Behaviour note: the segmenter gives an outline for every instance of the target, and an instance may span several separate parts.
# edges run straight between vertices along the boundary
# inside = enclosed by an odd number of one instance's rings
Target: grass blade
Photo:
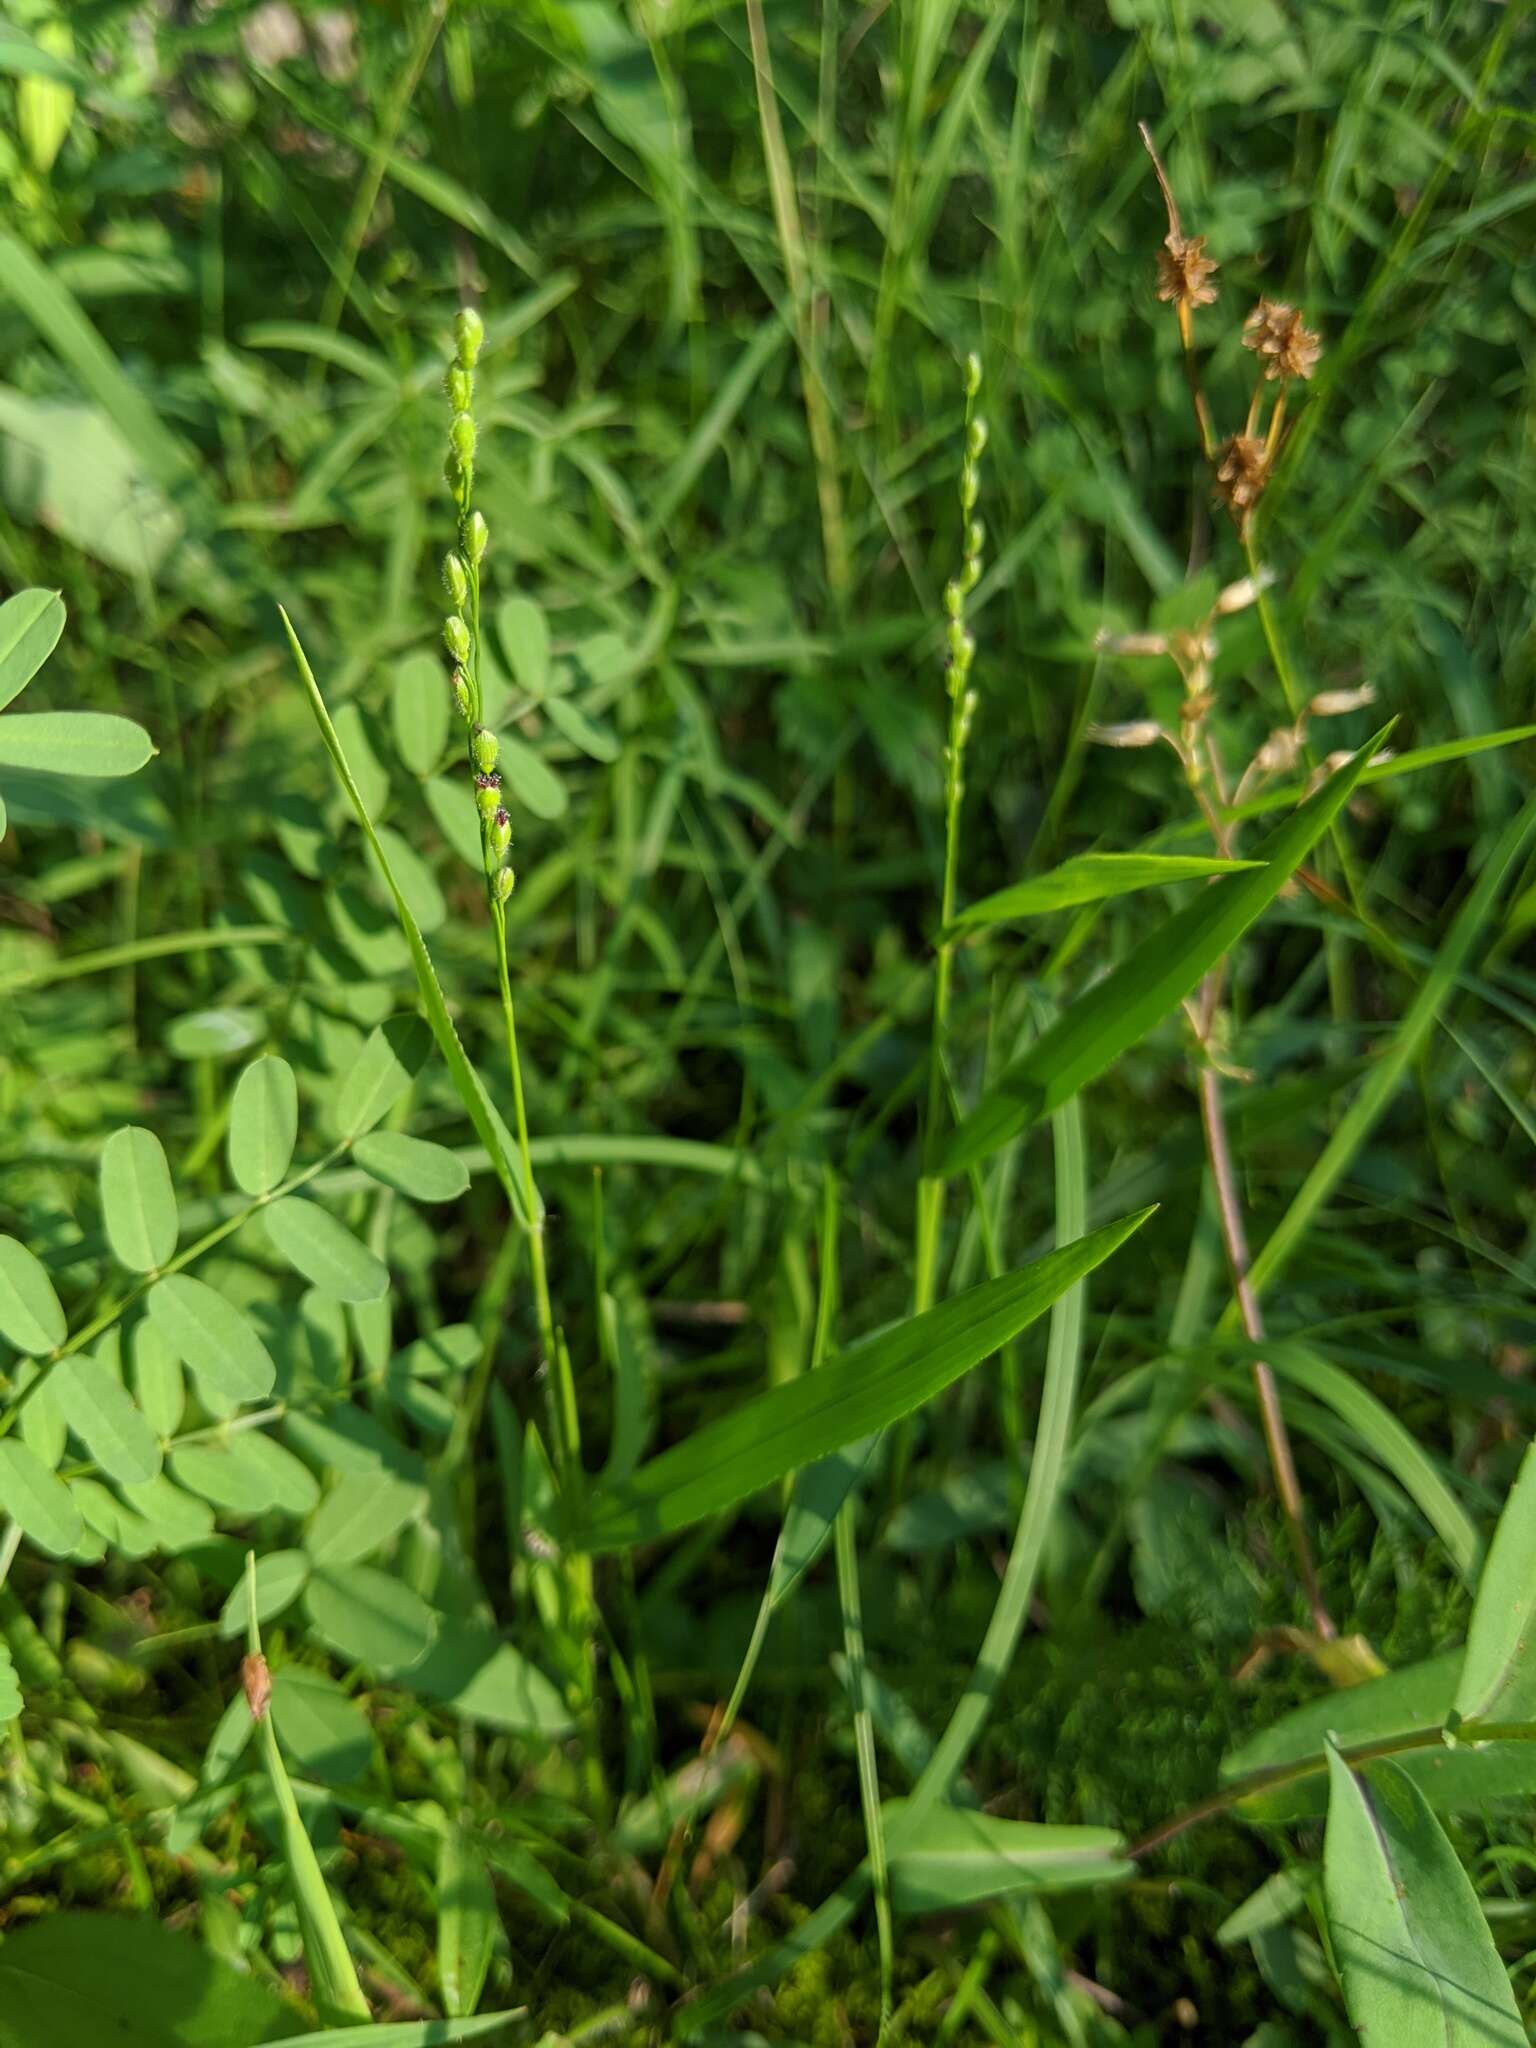
[[[1531,1639],[1532,1608],[1536,1598],[1536,1446],[1527,1450],[1499,1520],[1472,1612],[1466,1654],[1454,1703],[1464,1721],[1488,1720],[1511,1721],[1536,1717],[1536,1646]]]
[[[1047,914],[1063,909],[1185,880],[1219,878],[1262,866],[1260,861],[1194,856],[1102,852],[1078,856],[1051,870],[982,898],[958,912],[955,929],[968,929]]]
[[[1185,998],[1271,902],[1348,799],[1369,759],[1387,736],[1387,726],[1361,749],[1261,848],[1261,866],[1214,883],[1143,942],[1124,963],[1083,995],[1014,1063],[952,1135],[937,1170],[948,1177],[965,1171],[1075,1094]]]
[[[573,1547],[592,1552],[621,1550],[677,1531],[722,1510],[851,1441],[887,1426],[931,1398],[1026,1327],[1127,1239],[1153,1211],[1133,1214],[1000,1279],[983,1283],[955,1299],[856,1345],[817,1372],[774,1388],[658,1456],[617,1487],[594,1489],[584,1521],[566,1535]]]

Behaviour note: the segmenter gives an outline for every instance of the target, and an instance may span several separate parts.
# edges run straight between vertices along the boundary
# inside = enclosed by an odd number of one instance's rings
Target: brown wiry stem
[[[1245,1332],[1252,1344],[1263,1344],[1265,1334],[1262,1312],[1249,1279],[1249,1249],[1228,1139],[1218,1073],[1208,1061],[1200,1069],[1199,1092],[1202,1121],[1217,1203],[1222,1235]],[[1269,1364],[1255,1359],[1252,1370],[1266,1444],[1280,1502],[1287,1521],[1305,1595],[1317,1634],[1331,1640],[1338,1634],[1323,1599],[1305,1527],[1303,1500],[1276,1382]]]

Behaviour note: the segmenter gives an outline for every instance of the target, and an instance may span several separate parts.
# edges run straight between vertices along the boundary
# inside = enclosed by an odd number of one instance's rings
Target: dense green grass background
[[[397,995],[402,964],[286,658],[278,601],[379,758],[380,805],[442,898],[433,952],[488,1076],[495,993],[480,891],[392,738],[396,668],[437,647],[445,335],[466,295],[486,314],[479,501],[492,527],[491,598],[530,597],[612,741],[591,752],[536,713],[519,730],[546,766],[515,810],[514,946],[535,1136],[703,1141],[750,1161],[734,1178],[636,1147],[603,1177],[605,1256],[651,1378],[658,1443],[806,1360],[819,1171],[844,1180],[844,1323],[850,1336],[905,1311],[942,830],[940,592],[957,561],[962,357],[982,357],[987,528],[961,893],[971,898],[1087,848],[1123,848],[1188,811],[1171,754],[1094,748],[1088,725],[1147,714],[1140,673],[1095,653],[1096,633],[1138,627],[1198,571],[1244,568],[1201,469],[1172,321],[1152,293],[1164,211],[1134,124],[1148,121],[1223,288],[1198,329],[1212,404],[1230,432],[1248,400],[1240,318],[1261,291],[1300,303],[1326,343],[1259,529],[1280,624],[1304,690],[1374,684],[1378,704],[1329,730],[1340,747],[1397,713],[1396,746],[1421,747],[1526,720],[1532,679],[1536,28],[1526,1],[1207,0],[768,5],[756,71],[746,10],[694,0],[314,8],[73,5],[73,98],[52,164],[24,118],[0,139],[0,578],[62,588],[71,624],[31,703],[127,711],[161,750],[143,776],[69,796],[11,785],[0,867],[0,1215],[71,1283],[93,1276],[100,1137],[133,1119],[164,1137],[186,1203],[216,1198],[228,1066],[183,1020],[225,1010],[229,1055],[266,1041],[308,1072],[341,1067]],[[1086,1099],[1094,1217],[1157,1199],[1161,1214],[1092,1293],[1085,1422],[1037,1618],[972,1771],[1001,1812],[1142,1828],[1209,1789],[1222,1748],[1319,1685],[1284,1657],[1232,1685],[1255,1632],[1304,1620],[1258,1474],[1197,1408],[1159,1462],[1143,1457],[1145,1405],[1200,1205],[1199,1127],[1176,1021],[1125,1059]],[[1522,875],[1482,964],[1292,1263],[1270,1313],[1359,1374],[1439,1459],[1481,1522],[1501,1500],[1530,1405],[1532,877]],[[1406,1004],[1468,877],[1523,794],[1530,753],[1511,749],[1374,787],[1347,826],[1364,900],[1407,954],[1395,970],[1305,894],[1283,901],[1243,952],[1233,998],[1234,1124],[1260,1242]],[[1332,1996],[1306,1926],[1221,1948],[1214,1929],[1275,1864],[1275,1845],[1223,1823],[1103,1905],[1031,1911],[957,2040],[1325,2039]],[[928,1417],[899,1498],[875,1486],[861,1531],[872,1668],[929,1730],[942,1724],[991,1612],[1040,1365],[1026,1345],[1017,1406],[989,1368]],[[639,1933],[704,1982],[730,1967],[732,1901],[786,1859],[777,1924],[816,1903],[863,1851],[834,1595],[819,1579],[772,1636],[747,1715],[763,1747],[740,1838]],[[194,1771],[233,1678],[223,1646],[145,1654],[150,1633],[195,1627],[220,1598],[184,1563],[66,1574],[30,1563],[10,1583],[105,1720]],[[736,1669],[775,1534],[767,1501],[614,1592],[616,1636],[653,1703],[619,1716],[613,1780],[632,1795],[687,1758]],[[1399,1485],[1304,1402],[1295,1421],[1334,1612],[1396,1662],[1458,1639],[1466,1596]],[[1064,917],[960,954],[956,1085],[967,1100],[1049,996],[1080,987],[1155,921],[1137,897],[1076,927]],[[488,1180],[446,1215],[400,1214],[398,1339],[467,1311],[494,1268],[505,1219]],[[0,1877],[0,1925],[66,1901],[186,1913],[199,1894],[184,1865],[112,1835]],[[623,1997],[632,1969],[608,1947],[507,1908],[513,1995],[552,2028]],[[433,1992],[431,1898],[365,1836],[338,1888],[414,1993]],[[769,2039],[873,2040],[872,1944],[821,1955],[756,2020]],[[593,1361],[594,1186],[582,1166],[546,1169],[553,1264],[578,1359]],[[1220,729],[1239,764],[1286,712],[1252,613],[1222,638]],[[897,1989],[918,2040],[976,1952],[976,1921],[904,1932]],[[1053,1228],[1049,1151],[1037,1133],[1008,1168],[1004,1259],[1023,1259]],[[395,1794],[443,1797],[458,1753],[441,1729],[402,1734],[378,1704]],[[568,1771],[515,1754],[480,1760],[484,1802],[573,1794]],[[1530,1890],[1524,1822],[1477,1874],[1507,1906]],[[499,1364],[528,1413],[531,1310],[515,1292]],[[72,1820],[17,1793],[5,1846],[25,1858]],[[489,1576],[503,1575],[506,1539],[488,1444],[477,1505]],[[949,1284],[982,1276],[984,1246],[953,1205]],[[595,1454],[610,1427],[607,1375],[588,1363],[580,1386]],[[98,1756],[93,1797],[126,1814],[143,1788]],[[1205,1337],[1225,1296],[1213,1265],[1195,1365],[1234,1373]],[[440,1083],[418,1129],[463,1139]],[[321,920],[312,951],[248,931]],[[0,30],[7,97],[29,68]],[[39,34],[50,9],[16,2],[17,35]]]

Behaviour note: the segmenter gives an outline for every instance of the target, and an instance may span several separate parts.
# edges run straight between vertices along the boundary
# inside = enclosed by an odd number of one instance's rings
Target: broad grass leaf
[[[276,1377],[274,1363],[248,1320],[208,1284],[184,1273],[160,1278],[148,1292],[148,1312],[162,1336],[199,1381],[204,1381],[218,1394],[233,1402],[260,1401],[272,1392]]]
[[[274,1055],[254,1060],[241,1074],[232,1095],[228,1139],[228,1159],[232,1178],[243,1192],[254,1197],[267,1194],[281,1183],[288,1170],[296,1141],[298,1117],[297,1082],[288,1061]]]
[[[953,920],[957,929],[980,927],[1048,914],[1062,909],[1182,881],[1227,876],[1257,867],[1260,862],[1207,857],[1105,852],[1077,856],[1042,875],[1017,883],[964,907]]]
[[[142,1127],[128,1126],[113,1132],[102,1149],[99,1172],[100,1196],[107,1238],[117,1260],[130,1271],[146,1275],[167,1265],[174,1256],[179,1235],[177,1203],[167,1158],[157,1136]]]
[[[421,1487],[380,1475],[345,1474],[320,1503],[305,1535],[305,1548],[316,1566],[336,1566],[357,1563],[384,1548],[425,1505],[426,1495]]]
[[[1114,1830],[1100,1827],[1023,1822],[945,1805],[931,1806],[897,1833],[907,1802],[893,1800],[884,1808],[892,1831],[891,1881],[894,1910],[910,1914],[956,1911],[1014,1893],[1044,1893],[1121,1881],[1136,1873],[1136,1865],[1125,1858],[1125,1839]]]
[[[1268,906],[1344,805],[1389,726],[1350,759],[1258,851],[1259,866],[1212,883],[1139,945],[1122,964],[1080,996],[1007,1070],[954,1132],[940,1156],[938,1171],[952,1177],[975,1165],[1077,1092],[1171,1012]]]
[[[1464,1654],[1457,1650],[1346,1689],[1332,1691],[1285,1716],[1221,1760],[1220,1774],[1223,1785],[1274,1767],[1305,1766],[1305,1775],[1250,1792],[1235,1809],[1244,1819],[1265,1825],[1321,1816],[1327,1803],[1325,1756],[1330,1734],[1345,1748],[1396,1738],[1416,1730],[1440,1728],[1451,1713]],[[1536,1743],[1435,1744],[1403,1753],[1396,1761],[1438,1812],[1480,1811],[1503,1801],[1528,1801],[1536,1791]]]
[[[66,616],[62,598],[56,591],[34,588],[20,591],[0,606],[0,709],[13,702],[52,653],[62,633]]]
[[[407,1584],[371,1567],[359,1565],[316,1567],[304,1591],[304,1607],[312,1629],[329,1648],[382,1674],[405,1670],[420,1660],[429,1650],[438,1624],[434,1611]]]
[[[451,707],[442,664],[436,656],[420,651],[396,663],[392,679],[392,721],[396,747],[402,762],[413,775],[424,778],[432,775],[441,763],[448,738]]]
[[[64,1483],[25,1444],[13,1438],[0,1439],[0,1510],[13,1519],[26,1537],[57,1556],[72,1554],[82,1538],[83,1526],[79,1510]]]
[[[146,1915],[63,1910],[12,1931],[0,1952],[0,2037],[7,2048],[151,2048],[249,2048],[292,2041],[303,2022],[250,1976],[220,1960],[205,1944]]]
[[[389,1291],[389,1269],[320,1204],[300,1196],[287,1196],[264,1208],[261,1219],[274,1246],[283,1257],[324,1296],[344,1302],[357,1303],[381,1299]]]
[[[1012,1273],[984,1283],[940,1306],[861,1342],[817,1370],[757,1397],[653,1459],[625,1481],[592,1490],[583,1519],[565,1538],[574,1548],[597,1552],[616,1550],[676,1532],[911,1412],[1028,1326],[1064,1291],[1108,1257],[1153,1212],[1144,1209]]]
[[[1402,2048],[1524,2048],[1529,2039],[1477,1894],[1433,1813],[1412,1780],[1388,1759],[1354,1772],[1332,1748],[1328,1757],[1330,1792],[1323,1861],[1325,1906],[1331,1946],[1350,2020],[1361,2038]]]
[[[45,712],[41,713],[9,713],[0,723],[0,768],[32,773],[98,779],[117,778],[133,774],[157,752],[147,732],[133,721],[114,714],[83,712]]]
[[[374,1132],[357,1141],[354,1158],[372,1178],[413,1199],[434,1204],[454,1200],[467,1190],[470,1178],[468,1169],[458,1154],[445,1147],[396,1132]]]
[[[97,1359],[77,1354],[59,1360],[51,1375],[53,1392],[68,1426],[104,1473],[123,1484],[151,1481],[161,1471],[162,1453],[156,1433],[120,1380]]]
[[[451,2018],[472,2016],[482,1996],[500,1923],[492,1880],[483,1854],[463,1829],[450,1823],[443,1834],[436,1872],[438,1974],[445,2008]]]
[[[398,1016],[377,1027],[370,1035],[359,1058],[347,1072],[336,1100],[335,1119],[339,1136],[355,1139],[373,1128],[408,1091],[425,1060],[429,1047],[428,1032],[418,1017]]]
[[[773,1558],[765,1598],[772,1607],[784,1601],[823,1553],[831,1539],[837,1515],[863,1475],[880,1437],[877,1432],[797,1471]]]
[[[1533,1610],[1536,1606],[1536,1444],[1527,1449],[1500,1516],[1474,1602],[1464,1660],[1453,1704],[1464,1721],[1512,1721],[1536,1719],[1536,1642],[1533,1638]]]
[[[310,1574],[310,1558],[300,1549],[284,1549],[257,1558],[254,1569],[255,1589],[255,1619],[262,1624],[281,1614],[297,1598]],[[219,1634],[226,1639],[237,1640],[247,1636],[251,1619],[250,1575],[243,1573],[220,1612]]]
[[[273,1674],[270,1712],[276,1733],[288,1757],[306,1775],[328,1784],[353,1784],[363,1777],[372,1763],[373,1735],[362,1711],[339,1685],[322,1673],[291,1664]]]
[[[18,1351],[25,1354],[47,1354],[63,1344],[68,1333],[64,1313],[47,1272],[33,1254],[15,1238],[0,1235],[0,1335]]]

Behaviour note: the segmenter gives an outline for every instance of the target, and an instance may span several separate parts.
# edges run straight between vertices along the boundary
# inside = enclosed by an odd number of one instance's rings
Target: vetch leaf
[[[345,1474],[319,1505],[305,1537],[306,1550],[317,1566],[335,1566],[356,1563],[384,1548],[423,1507],[426,1495],[421,1487],[381,1475]]]
[[[406,1584],[366,1565],[317,1567],[304,1591],[304,1606],[312,1627],[322,1640],[337,1653],[382,1674],[410,1668],[428,1652],[436,1629],[435,1612]]]
[[[283,1612],[298,1596],[309,1576],[310,1560],[302,1550],[287,1549],[271,1552],[257,1559],[254,1569],[256,1620],[265,1623]],[[251,1616],[250,1574],[243,1573],[227,1599],[220,1614],[219,1633],[224,1639],[237,1639],[247,1634]]]
[[[275,1729],[284,1750],[305,1775],[329,1784],[351,1784],[363,1776],[371,1763],[373,1751],[372,1734],[364,1714],[338,1684],[318,1671],[290,1665],[277,1672],[272,1679],[271,1712]]]
[[[1330,1939],[1350,2019],[1361,2038],[1399,2048],[1525,2048],[1526,2031],[1476,1892],[1428,1805],[1412,1781],[1388,1759],[1354,1771],[1330,1748],[1328,1817],[1324,1849],[1324,1893]]]
[[[0,1336],[24,1354],[47,1354],[64,1342],[68,1331],[64,1314],[46,1270],[33,1254],[16,1239],[0,1235]]]
[[[611,728],[590,716],[567,696],[551,696],[546,699],[543,707],[551,722],[568,742],[593,759],[609,765],[617,759],[620,752],[620,741]]]
[[[1077,856],[1042,875],[1017,883],[968,905],[955,916],[955,928],[974,928],[1048,914],[1062,909],[1187,880],[1227,876],[1259,866],[1261,862],[1206,857],[1104,852]]]
[[[897,1911],[910,1914],[954,1911],[1007,1895],[1048,1893],[1095,1884],[1113,1883],[1135,1874],[1136,1865],[1126,1859],[1124,1838],[1113,1830],[1092,1826],[1036,1824],[945,1805],[930,1806],[902,1830],[896,1827],[907,1807],[903,1800],[886,1803],[893,1845],[891,1861],[892,1903]]]
[[[1498,1522],[1474,1602],[1465,1656],[1455,1697],[1455,1709],[1465,1722],[1536,1720],[1536,1644],[1532,1613],[1536,1606],[1536,1445],[1528,1446]]]
[[[24,1702],[22,1692],[8,1645],[0,1638],[0,1727],[16,1719],[22,1713]]]
[[[159,1139],[143,1127],[127,1126],[111,1134],[103,1148],[100,1163],[100,1195],[107,1238],[117,1260],[131,1272],[146,1274],[160,1270],[174,1257],[179,1234],[177,1203],[168,1163]]]
[[[0,606],[0,709],[14,701],[56,647],[65,623],[65,608],[60,594],[34,587],[17,593]]]
[[[550,821],[560,818],[568,808],[568,793],[558,775],[530,745],[513,735],[502,737],[498,764],[506,791],[512,799],[540,819]]]
[[[83,1529],[80,1513],[65,1484],[23,1443],[13,1438],[0,1439],[0,1510],[11,1517],[28,1538],[60,1557],[72,1553],[81,1540]]]
[[[566,1536],[572,1547],[597,1552],[621,1549],[676,1531],[738,1502],[779,1478],[901,1418],[942,1390],[1033,1322],[1056,1298],[1115,1251],[1153,1212],[1145,1209],[858,1344],[813,1372],[774,1388],[656,1457],[623,1482],[593,1489],[584,1521]]]
[[[1077,1092],[1174,1009],[1267,907],[1347,801],[1370,758],[1391,730],[1387,726],[1332,776],[1259,850],[1260,866],[1211,884],[1140,944],[1121,965],[1081,996],[1012,1064],[955,1131],[940,1158],[938,1171],[953,1177],[983,1159]]]
[[[112,714],[81,712],[8,713],[0,722],[0,768],[30,773],[101,779],[124,777],[143,767],[156,751],[146,731],[131,720]]]
[[[483,1993],[499,1924],[494,1889],[485,1859],[462,1828],[450,1824],[443,1834],[436,1873],[438,1923],[437,1954],[443,2002],[450,2017],[461,2018],[473,2014]]]
[[[543,698],[548,685],[550,648],[548,627],[542,609],[528,597],[513,596],[507,599],[497,609],[497,625],[501,648],[518,687],[533,698]]]
[[[570,1733],[575,1724],[563,1696],[551,1680],[518,1651],[486,1628],[458,1626],[440,1633],[425,1657],[399,1678],[411,1691],[442,1702],[469,1721],[513,1732],[531,1732],[555,1739]]]
[[[357,1061],[348,1071],[338,1097],[335,1114],[339,1136],[353,1139],[372,1129],[407,1092],[426,1057],[430,1042],[425,1026],[415,1016],[399,1016],[388,1020],[371,1033]]]
[[[228,1137],[228,1158],[232,1177],[243,1192],[254,1197],[266,1194],[279,1185],[287,1172],[296,1140],[298,1111],[296,1078],[287,1061],[275,1055],[255,1059],[241,1074],[232,1096]]]
[[[148,1294],[147,1311],[166,1340],[192,1373],[229,1401],[246,1402],[264,1399],[272,1390],[276,1376],[272,1359],[246,1318],[209,1285],[186,1274],[174,1274],[157,1281]]]
[[[185,1411],[185,1382],[181,1361],[156,1324],[146,1316],[134,1326],[131,1341],[132,1375],[133,1390],[139,1406],[153,1431],[162,1440],[174,1435]]]
[[[389,1269],[321,1205],[304,1197],[288,1196],[273,1203],[261,1213],[271,1241],[286,1260],[324,1296],[346,1302],[362,1302],[380,1299],[389,1291]]]
[[[104,1473],[123,1484],[152,1481],[162,1469],[161,1447],[153,1429],[119,1379],[97,1359],[76,1353],[59,1361],[52,1371],[52,1390],[68,1425]]]
[[[166,1031],[165,1042],[170,1053],[181,1059],[227,1059],[261,1040],[265,1030],[265,1019],[259,1010],[239,1007],[219,1007],[187,1014],[175,1020]]]
[[[450,1201],[463,1194],[469,1186],[469,1171],[458,1154],[442,1146],[395,1132],[374,1132],[360,1139],[355,1148],[356,1161],[373,1178],[414,1199],[434,1203]]]
[[[392,721],[397,750],[407,770],[420,777],[430,776],[440,764],[448,737],[450,712],[449,697],[441,662],[432,654],[420,651],[395,664],[392,687]]]

